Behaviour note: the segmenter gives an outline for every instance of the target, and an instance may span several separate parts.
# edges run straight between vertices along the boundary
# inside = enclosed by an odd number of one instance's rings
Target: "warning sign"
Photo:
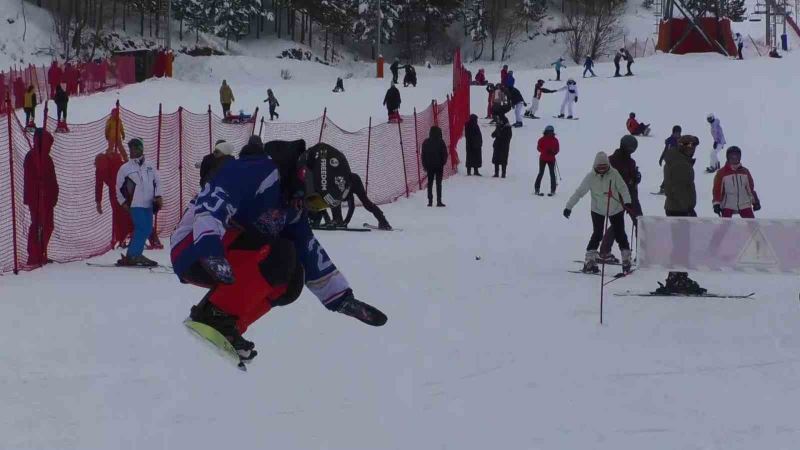
[[[760,228],[756,228],[742,249],[737,259],[738,265],[764,267],[777,266],[779,262],[776,253],[762,232]]]

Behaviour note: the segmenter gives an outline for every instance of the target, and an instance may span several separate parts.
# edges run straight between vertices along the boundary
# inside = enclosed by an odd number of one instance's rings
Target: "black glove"
[[[567,208],[565,208],[563,212],[563,216],[568,219],[569,219],[571,214],[571,210]]]
[[[713,148],[717,149],[716,148],[718,144],[717,141],[714,141],[713,144]]]
[[[579,102],[578,101],[578,97],[576,95],[575,99],[575,103]]]
[[[233,284],[235,280],[234,279],[232,269],[228,261],[223,256],[211,256],[213,257],[201,258],[199,262],[201,265],[212,278],[216,281],[223,284]]]
[[[715,204],[714,203],[713,208],[714,213],[721,217],[722,211],[722,209],[720,204]]]
[[[755,201],[753,205],[753,210],[755,211],[759,211],[761,208],[760,202],[759,201]]]

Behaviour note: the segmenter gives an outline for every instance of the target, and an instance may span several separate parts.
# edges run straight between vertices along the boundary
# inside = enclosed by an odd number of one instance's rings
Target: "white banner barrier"
[[[690,271],[721,271],[787,273],[800,274],[800,220],[740,219],[644,216],[639,218],[638,254],[639,268]]]

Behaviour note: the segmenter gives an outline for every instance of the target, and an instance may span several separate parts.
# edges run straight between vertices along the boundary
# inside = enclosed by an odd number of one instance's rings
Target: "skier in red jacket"
[[[27,266],[40,266],[48,262],[47,249],[49,241],[54,229],[54,209],[58,201],[59,189],[53,161],[50,154],[54,140],[51,133],[41,128],[37,128],[34,133],[33,147],[27,154],[24,161],[24,204],[28,206],[30,211],[31,222],[28,234],[28,244],[27,249],[28,255]]]
[[[754,211],[758,211],[761,207],[759,199],[754,189],[754,182],[749,170],[741,165],[741,148],[732,145],[726,152],[726,164],[715,175],[713,186],[713,207],[716,214],[729,219],[734,214],[738,214],[743,218],[754,218]]]
[[[634,112],[629,113],[629,118],[626,123],[626,128],[630,134],[636,136],[641,135],[648,136],[650,132],[650,125],[648,124],[640,123],[636,120],[636,116]]]
[[[550,182],[550,192],[547,196],[554,196],[557,184],[555,174],[556,155],[560,152],[559,142],[555,135],[553,125],[547,125],[542,136],[538,141],[537,148],[540,154],[539,163],[539,171],[534,185],[535,195],[542,196],[540,189],[545,167],[549,168]]]

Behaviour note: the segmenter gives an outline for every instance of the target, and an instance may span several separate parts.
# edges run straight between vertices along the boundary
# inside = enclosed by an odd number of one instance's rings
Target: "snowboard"
[[[362,224],[364,228],[371,230],[386,231],[403,231],[403,229],[402,228],[398,228],[392,227],[392,228],[388,230],[382,229],[375,225],[371,224],[365,222],[365,223]]]
[[[700,295],[670,294],[659,294],[654,291],[652,292],[639,292],[626,291],[617,293],[613,295],[620,297],[636,296],[637,297],[667,297],[690,298],[705,298],[728,299],[747,299],[751,298],[756,294],[753,292],[745,295],[729,294],[725,294],[707,293]]]
[[[123,266],[111,263],[112,264],[96,263],[86,262],[86,265],[91,267],[108,268],[115,268],[138,269],[146,269],[150,272],[153,273],[174,274],[173,268],[169,266],[160,265],[154,266]]]
[[[233,363],[242,371],[247,371],[247,367],[229,341],[215,329],[205,324],[193,321],[188,318],[183,322],[193,336],[203,340],[203,342],[212,346],[219,355]]]

